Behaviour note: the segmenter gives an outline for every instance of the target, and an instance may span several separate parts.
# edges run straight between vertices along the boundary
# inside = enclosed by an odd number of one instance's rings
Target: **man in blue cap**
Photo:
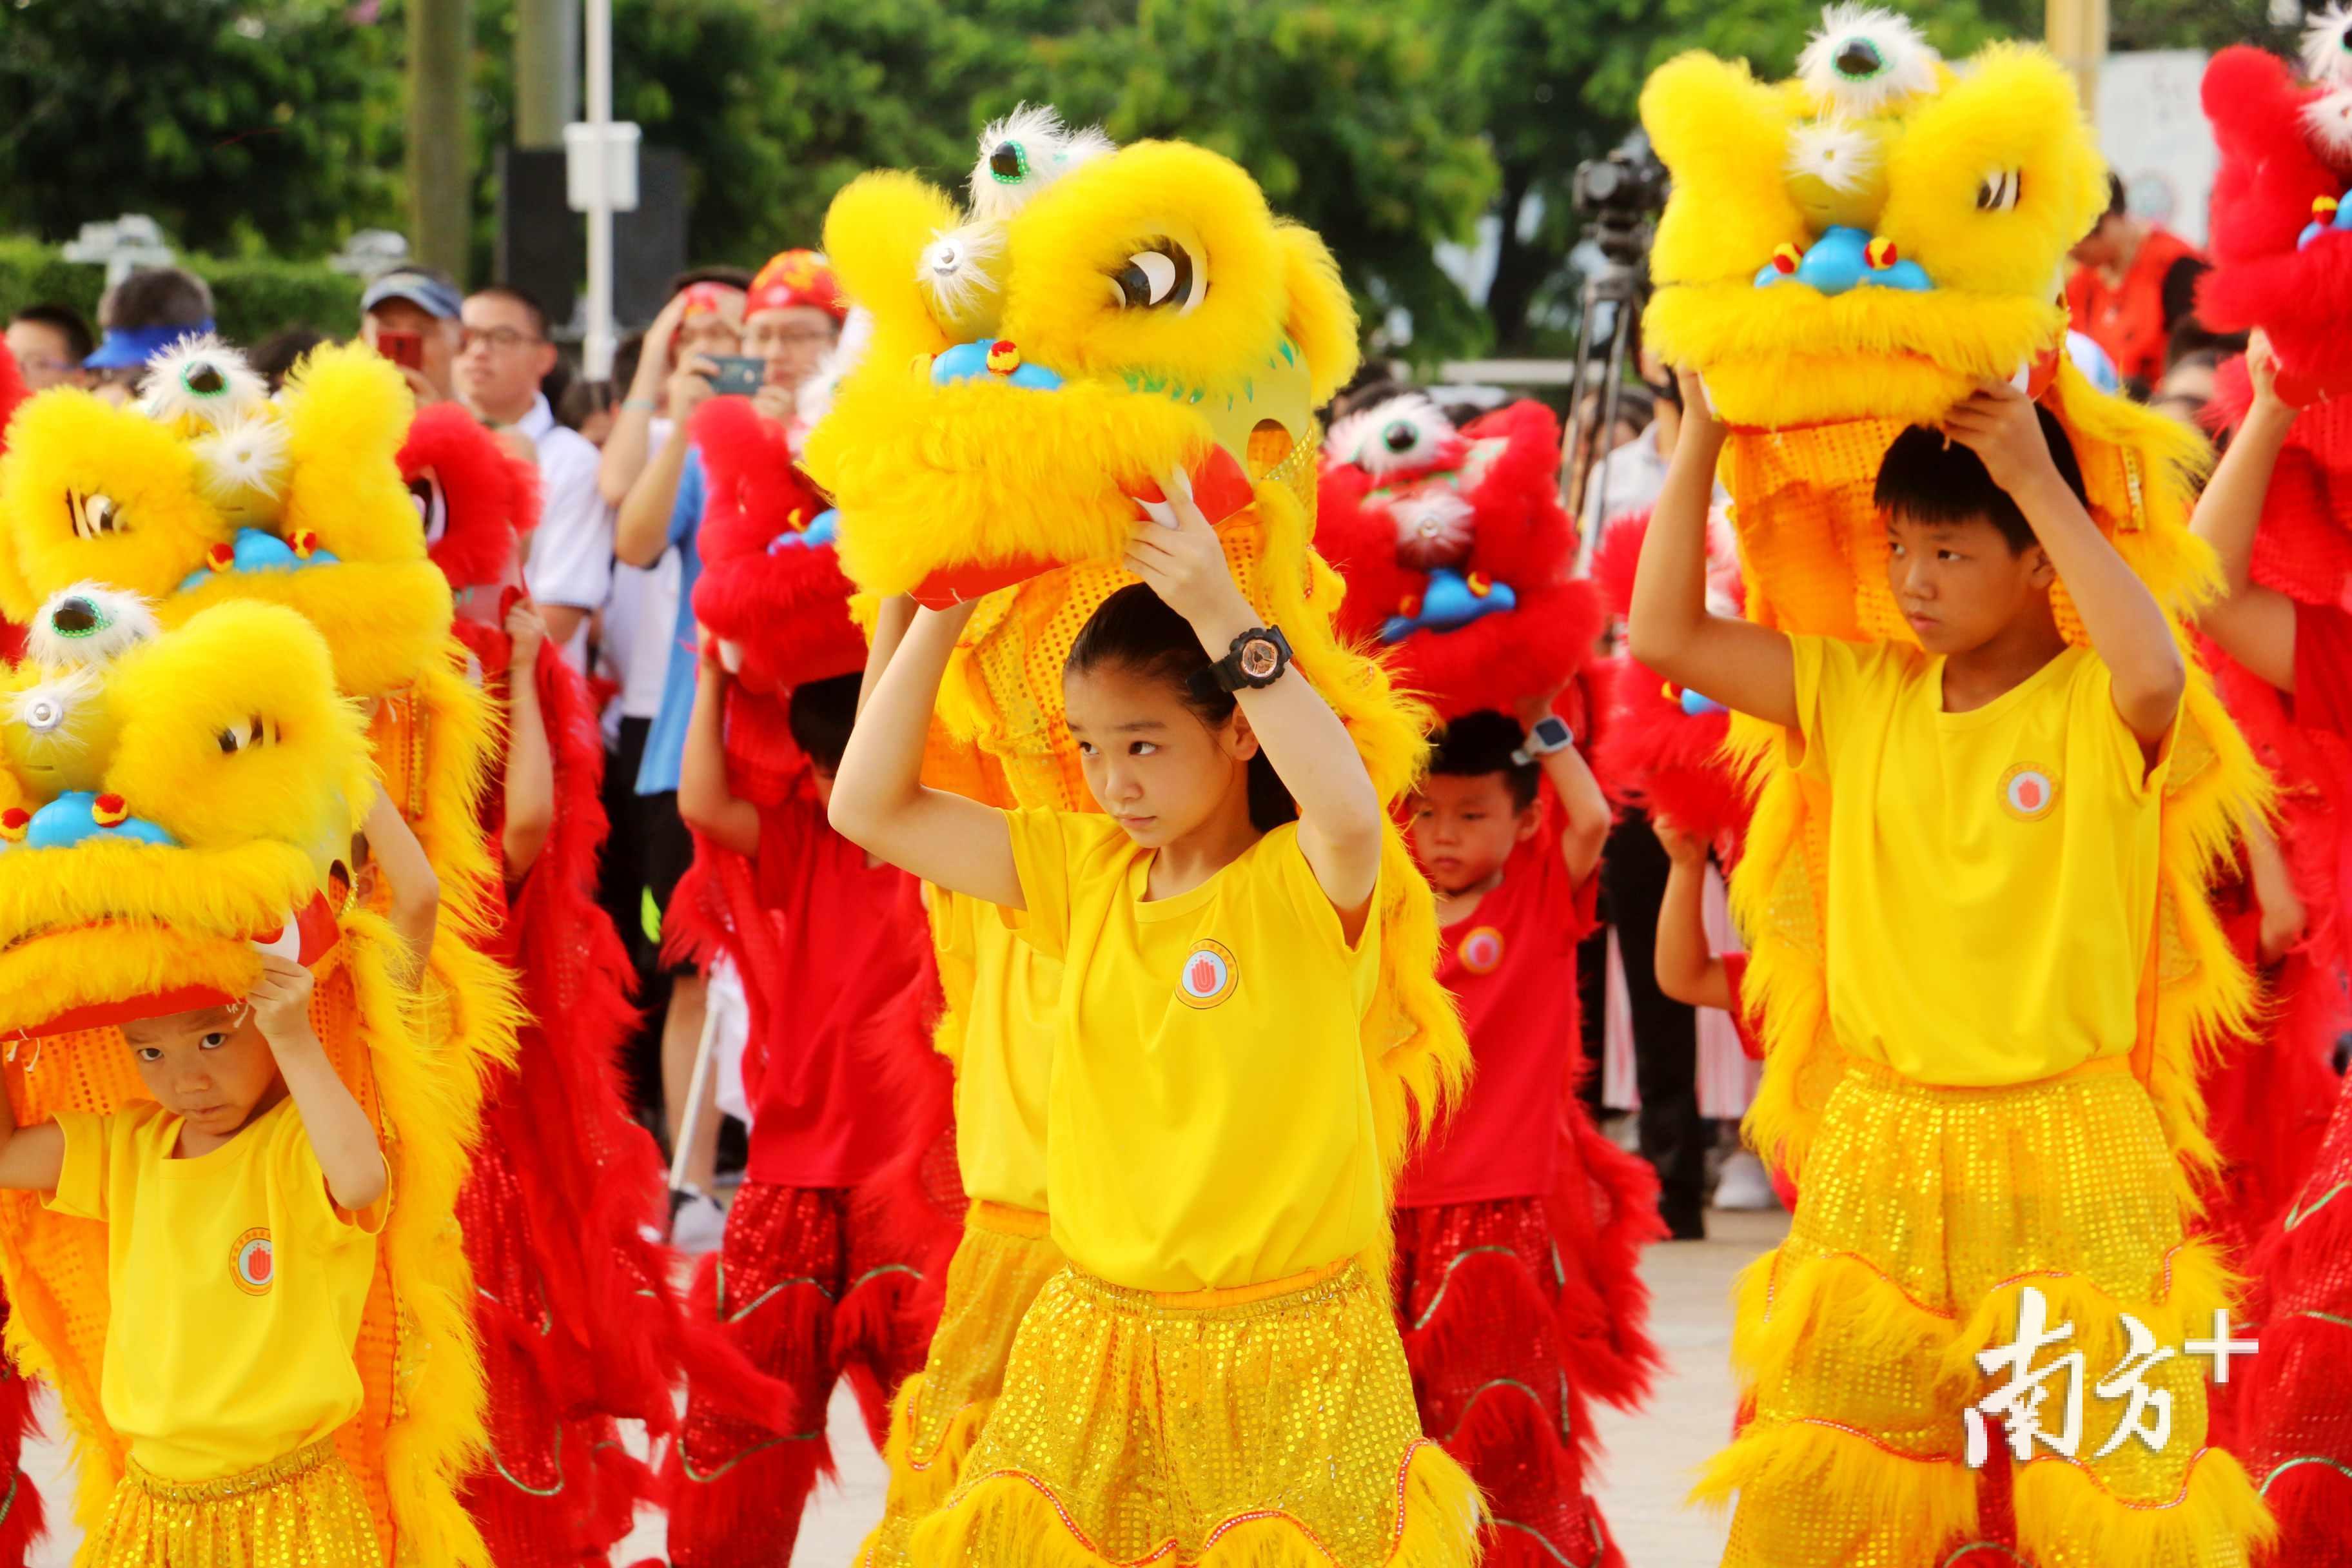
[[[454,366],[461,345],[461,295],[452,281],[442,273],[404,267],[384,274],[372,281],[362,296],[362,340],[399,363],[420,405],[447,400],[454,395]]]
[[[212,295],[204,280],[181,268],[137,269],[108,289],[99,307],[102,338],[96,351],[84,361],[84,368],[93,373],[97,395],[118,405],[131,402],[150,358],[185,337],[214,331]]]

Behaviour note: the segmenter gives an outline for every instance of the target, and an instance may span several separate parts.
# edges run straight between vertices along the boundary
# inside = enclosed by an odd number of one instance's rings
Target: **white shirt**
[[[525,583],[536,602],[592,611],[605,604],[612,587],[614,511],[604,500],[597,486],[600,454],[593,441],[557,422],[543,394],[515,426],[537,446],[542,500],[539,523],[531,534],[525,569]],[[575,665],[584,669],[585,618],[564,651]]]
[[[1609,452],[1588,478],[1583,500],[1583,524],[1576,567],[1577,575],[1590,574],[1591,555],[1607,523],[1652,510],[1663,489],[1670,463],[1658,450],[1659,428],[1654,420],[1632,440]],[[1719,511],[1730,500],[1718,479],[1715,485],[1714,510]],[[1604,489],[1606,514],[1601,514]]]
[[[620,684],[620,694],[612,718],[652,719],[658,710],[667,678],[670,642],[680,589],[681,565],[677,551],[672,546],[650,568],[638,568],[615,561],[603,618],[607,674]],[[665,448],[674,431],[673,421],[658,416],[649,422],[646,453],[648,464]]]

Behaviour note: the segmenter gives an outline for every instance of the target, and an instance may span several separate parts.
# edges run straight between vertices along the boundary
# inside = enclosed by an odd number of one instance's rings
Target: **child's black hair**
[[[195,330],[214,315],[212,292],[203,279],[182,268],[138,268],[106,290],[99,306],[101,327],[118,331],[181,327]]]
[[[827,773],[837,772],[855,721],[861,676],[849,674],[803,683],[793,689],[788,701],[787,724],[793,742],[816,767]]]
[[[2021,554],[2038,540],[2016,501],[1994,482],[1976,452],[1932,426],[1914,426],[1898,434],[1884,457],[1875,479],[1874,501],[1881,512],[1928,526],[1985,521],[2000,530],[2012,554]],[[2067,435],[2053,415],[2037,404],[2035,411],[2046,444],[2060,476],[2086,510],[2089,503],[2082,470]]]
[[[1526,735],[1517,721],[1497,710],[1481,710],[1456,717],[1435,735],[1429,771],[1433,775],[1473,777],[1501,773],[1517,810],[1524,810],[1537,800],[1541,764],[1532,760],[1523,763],[1513,761],[1513,753],[1525,744]]]
[[[1077,634],[1066,660],[1065,677],[1110,664],[1171,685],[1187,709],[1206,726],[1221,729],[1237,710],[1236,698],[1215,684],[1210,658],[1190,624],[1139,582],[1118,590],[1100,604]],[[1263,832],[1297,818],[1297,805],[1262,749],[1248,763],[1248,801],[1252,825]]]

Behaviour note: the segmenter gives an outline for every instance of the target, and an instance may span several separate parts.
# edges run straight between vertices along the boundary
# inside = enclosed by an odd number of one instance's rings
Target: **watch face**
[[[1239,660],[1240,668],[1245,676],[1258,680],[1275,675],[1278,666],[1278,652],[1274,643],[1269,639],[1259,637],[1246,641],[1240,651]]]

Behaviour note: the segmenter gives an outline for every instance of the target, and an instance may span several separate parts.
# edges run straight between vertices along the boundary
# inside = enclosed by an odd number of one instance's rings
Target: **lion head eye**
[[[249,748],[267,744],[277,740],[276,729],[260,715],[253,715],[246,724],[226,726],[216,736],[220,751],[225,754],[233,754]]]
[[[1123,266],[1108,279],[1115,303],[1121,309],[1133,310],[1174,306],[1181,314],[1191,310],[1206,292],[1206,272],[1184,245],[1162,237],[1129,255]]]
[[[2011,168],[1990,171],[1982,179],[1977,197],[1977,205],[1979,211],[2011,211],[2015,209],[2021,195],[2021,170]]]
[[[446,534],[447,524],[447,510],[446,495],[434,471],[428,468],[408,481],[408,488],[418,514],[428,548],[437,544]]]
[[[100,492],[82,493],[68,490],[66,500],[73,532],[77,538],[94,540],[103,535],[126,531],[120,508],[112,499]]]

